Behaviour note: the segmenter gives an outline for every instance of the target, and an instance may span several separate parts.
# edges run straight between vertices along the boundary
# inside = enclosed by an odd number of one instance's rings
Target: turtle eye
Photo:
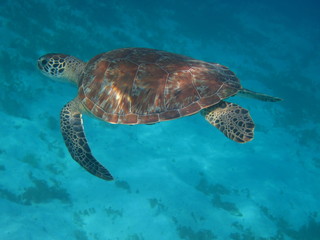
[[[44,59],[44,60],[41,61],[41,63],[43,66],[46,65],[48,61]]]

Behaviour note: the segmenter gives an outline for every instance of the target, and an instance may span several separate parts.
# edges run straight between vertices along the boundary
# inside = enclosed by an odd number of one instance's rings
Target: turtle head
[[[85,64],[85,63],[78,59],[74,57],[69,55],[61,54],[50,53],[43,56],[38,59],[37,65],[40,71],[45,75],[51,78],[64,80],[77,84],[81,74],[83,71]]]

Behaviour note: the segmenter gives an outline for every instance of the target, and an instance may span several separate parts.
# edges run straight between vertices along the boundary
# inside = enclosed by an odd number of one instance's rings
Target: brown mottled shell
[[[158,122],[177,118],[194,114],[203,109],[218,103],[222,99],[235,95],[241,87],[238,79],[233,72],[226,67],[213,63],[209,63],[184,56],[152,49],[140,48],[126,48],[112,51],[98,55],[89,61],[86,67],[79,84],[79,98],[86,109],[95,116],[107,122],[118,124],[145,124]]]

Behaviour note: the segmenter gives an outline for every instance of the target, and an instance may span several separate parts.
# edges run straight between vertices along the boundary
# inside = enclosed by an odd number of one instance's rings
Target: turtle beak
[[[37,62],[37,65],[40,70],[43,70],[44,66],[47,62],[48,61],[42,58],[44,57],[40,57]]]
[[[44,69],[43,68],[41,64],[40,59],[38,59],[37,65],[40,70]]]

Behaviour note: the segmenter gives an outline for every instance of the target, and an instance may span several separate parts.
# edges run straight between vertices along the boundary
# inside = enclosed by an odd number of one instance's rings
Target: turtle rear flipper
[[[248,111],[236,104],[223,101],[217,104],[201,111],[202,115],[204,115],[206,120],[211,124],[220,130],[226,136],[232,140],[240,143],[244,143],[249,141],[253,139],[254,131],[254,124]]]
[[[79,109],[79,101],[76,99],[66,104],[62,110],[60,116],[60,124],[62,134],[66,145],[73,159],[76,161],[89,172],[94,175],[100,178],[107,180],[113,180],[112,176],[107,169],[102,166],[94,157],[92,154],[86,139],[84,132],[82,120],[82,115]]]
[[[259,93],[246,89],[242,88],[242,90],[241,88],[237,94],[237,96],[240,96],[250,98],[257,99],[262,101],[273,102],[282,101],[282,99],[277,97],[275,97],[265,94]]]

